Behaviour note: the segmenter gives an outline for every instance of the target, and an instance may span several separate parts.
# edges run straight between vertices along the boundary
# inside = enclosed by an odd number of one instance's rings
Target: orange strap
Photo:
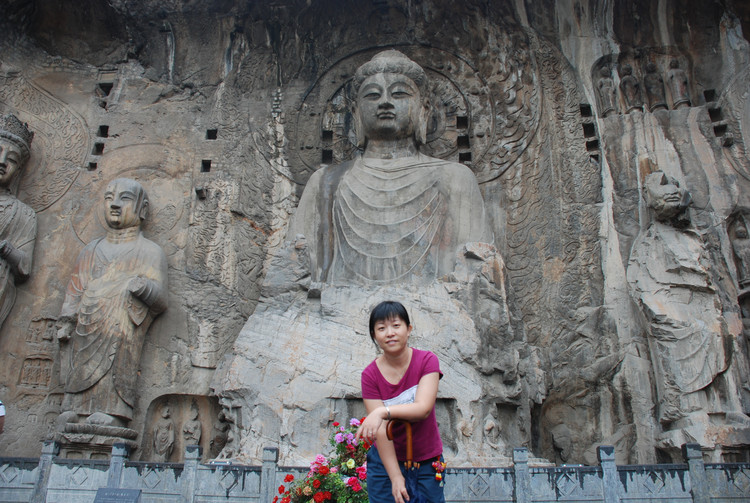
[[[398,422],[404,424],[406,428],[406,455],[407,459],[405,463],[406,468],[410,469],[413,465],[418,468],[417,464],[413,462],[412,433],[412,429],[411,424],[407,421],[396,419],[392,419],[387,424],[386,428],[387,438],[392,441],[393,439],[393,434],[392,429],[395,422]]]

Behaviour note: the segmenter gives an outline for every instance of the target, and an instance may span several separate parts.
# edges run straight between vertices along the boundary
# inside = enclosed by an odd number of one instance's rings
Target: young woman
[[[357,438],[361,437],[374,444],[367,455],[367,479],[369,500],[373,503],[403,503],[410,499],[405,483],[406,439],[405,427],[401,424],[393,427],[394,440],[389,442],[386,432],[387,422],[391,419],[401,419],[411,423],[413,443],[413,461],[419,463],[418,476],[419,493],[429,502],[440,503],[445,502],[442,485],[432,463],[442,460],[442,446],[435,415],[435,404],[439,380],[442,376],[437,358],[433,353],[409,347],[408,341],[412,328],[407,311],[400,302],[386,301],[377,305],[370,314],[369,327],[371,338],[383,351],[362,373],[362,394],[367,412],[367,416],[357,431]]]

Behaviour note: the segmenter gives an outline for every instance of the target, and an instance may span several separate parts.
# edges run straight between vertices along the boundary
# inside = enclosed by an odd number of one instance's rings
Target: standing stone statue
[[[665,432],[662,437],[663,447],[678,449],[685,441],[695,441],[710,447],[717,440],[708,438],[711,424],[709,414],[730,411],[735,404],[722,403],[721,393],[714,387],[716,378],[728,368],[729,358],[725,351],[729,334],[721,309],[720,299],[709,273],[711,265],[701,237],[692,229],[688,209],[690,195],[675,181],[659,171],[647,176],[644,185],[646,203],[653,215],[653,220],[645,231],[638,236],[633,246],[627,272],[632,297],[641,308],[648,323],[649,343],[658,399],[657,416]]]
[[[673,105],[673,109],[677,109],[690,106],[691,102],[690,101],[687,74],[679,66],[679,61],[673,58],[670,62],[670,68],[667,74],[667,79],[672,98]]]
[[[600,77],[597,83],[599,102],[600,117],[606,117],[617,112],[616,103],[616,89],[608,67],[603,67],[600,71]]]
[[[183,434],[185,441],[185,445],[200,445],[201,435],[202,437],[202,427],[199,418],[199,411],[197,406],[193,401],[190,410],[189,420],[184,423],[183,428]]]
[[[388,283],[399,281],[426,283],[451,272],[455,264],[455,250],[461,244],[475,241],[492,242],[492,235],[487,226],[483,200],[474,174],[465,165],[430,157],[419,152],[419,145],[425,143],[429,108],[427,98],[427,78],[423,69],[398,51],[381,52],[357,70],[353,85],[357,100],[353,113],[360,147],[365,149],[362,156],[341,165],[324,168],[315,172],[305,188],[289,235],[304,235],[310,253],[313,282],[336,283]]]
[[[67,355],[63,370],[64,390],[63,409],[69,423],[84,418],[93,423],[92,413],[98,424],[124,427],[133,418],[138,369],[144,338],[154,318],[167,308],[167,258],[160,247],[142,235],[140,225],[147,216],[149,204],[146,192],[138,182],[130,179],[116,179],[107,186],[104,195],[105,220],[108,227],[106,236],[92,241],[79,254],[67,290],[60,316],[58,337]]]
[[[649,62],[646,66],[646,74],[644,78],[644,84],[648,101],[649,111],[653,112],[657,110],[667,110],[668,108],[665,95],[664,82],[655,63]]]
[[[30,156],[30,147],[34,134],[28,127],[13,115],[0,116],[0,326],[3,324],[15,302],[16,294],[16,284],[25,281],[31,272],[32,258],[36,235],[36,215],[34,211],[16,198],[15,193],[21,171]]]
[[[632,76],[632,67],[628,64],[624,64],[621,69],[620,89],[625,103],[626,113],[630,113],[634,111],[643,111],[643,100],[640,85],[636,77]]]
[[[224,411],[220,411],[216,420],[213,425],[212,437],[210,440],[210,449],[211,457],[215,458],[220,454],[227,442],[228,434],[228,430],[230,429],[230,425],[226,419],[225,413]]]
[[[168,404],[163,404],[161,411],[161,416],[157,421],[153,428],[153,457],[155,462],[168,462],[173,451],[174,443],[175,439],[174,424],[170,416],[170,409]]]

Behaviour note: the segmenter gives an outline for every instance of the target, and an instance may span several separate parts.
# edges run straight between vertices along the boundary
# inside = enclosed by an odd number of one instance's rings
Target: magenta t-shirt
[[[374,361],[366,367],[362,373],[361,379],[362,395],[363,399],[375,399],[382,400],[385,405],[392,405],[408,403],[413,403],[418,383],[423,376],[436,372],[442,377],[438,359],[433,353],[412,348],[413,352],[408,369],[398,384],[394,385],[388,382],[383,376]],[[443,448],[436,419],[434,406],[428,417],[421,421],[412,423],[413,456],[415,461],[422,461],[438,456],[442,453]],[[406,461],[406,440],[405,425],[398,424],[393,427],[396,454],[399,461]]]

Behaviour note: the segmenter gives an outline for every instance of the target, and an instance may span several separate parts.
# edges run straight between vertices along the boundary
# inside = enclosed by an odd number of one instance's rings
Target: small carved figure
[[[632,68],[630,64],[626,64],[621,67],[621,72],[620,89],[625,103],[626,113],[630,113],[634,111],[643,111],[643,100],[640,85],[636,77],[632,76]]]
[[[599,100],[600,117],[606,117],[617,112],[616,105],[616,89],[608,67],[603,67],[600,71],[600,77],[597,84]]]
[[[426,73],[419,65],[398,51],[388,50],[376,55],[356,71],[353,84],[356,102],[353,112],[359,145],[365,149],[362,156],[340,165],[324,167],[313,174],[306,186],[288,236],[304,235],[310,252],[312,281],[326,283],[385,283],[395,281],[426,283],[453,271],[457,248],[468,242],[492,243],[493,239],[486,217],[483,199],[473,172],[465,165],[427,156],[419,152],[419,145],[425,143],[429,105]]]
[[[0,327],[3,324],[15,302],[16,294],[16,284],[24,281],[30,276],[36,233],[36,215],[34,211],[16,198],[15,193],[20,174],[30,155],[30,145],[35,134],[28,130],[28,126],[13,115],[0,116]]]
[[[670,62],[670,69],[667,74],[667,78],[672,98],[673,105],[673,109],[677,109],[690,106],[691,102],[690,101],[687,74],[679,66],[679,61],[673,58]]]
[[[667,110],[668,108],[665,95],[664,82],[655,63],[649,62],[646,66],[646,74],[644,78],[644,84],[648,101],[649,109],[652,112],[659,110]]]
[[[230,425],[226,418],[224,411],[220,411],[217,419],[213,426],[213,433],[210,442],[210,447],[211,457],[215,458],[219,455],[227,443],[228,433]]]
[[[717,292],[709,276],[710,264],[701,238],[690,226],[688,208],[691,196],[675,181],[659,171],[647,176],[644,185],[645,200],[653,215],[653,220],[647,229],[638,236],[632,248],[627,275],[634,299],[642,307],[649,324],[649,340],[658,396],[658,417],[665,430],[672,429],[678,420],[681,429],[693,426],[700,429],[707,420],[707,414],[719,410],[720,404],[713,403],[715,395],[706,392],[716,377],[728,367],[728,361],[725,352],[726,325],[723,319]]]
[[[747,222],[743,215],[735,219],[730,228],[730,237],[733,250],[737,274],[738,284],[741,293],[747,293],[750,288],[750,234],[748,231]]]
[[[186,445],[200,445],[200,441],[202,433],[202,426],[199,417],[199,411],[197,406],[194,401],[191,406],[189,420],[184,423],[183,428],[183,434]]]
[[[141,235],[140,224],[147,216],[149,203],[146,192],[138,182],[128,179],[116,179],[107,186],[104,196],[105,219],[108,226],[107,235],[88,244],[78,256],[60,315],[58,338],[67,353],[67,375],[63,375],[65,389],[62,410],[87,418],[96,412],[109,418],[106,425],[125,426],[132,418],[138,365],[145,336],[153,319],[167,308],[167,258],[160,247]]]
[[[161,411],[161,416],[153,427],[154,461],[161,462],[165,462],[169,461],[173,450],[175,438],[174,424],[170,416],[170,409],[168,404],[163,404]]]

